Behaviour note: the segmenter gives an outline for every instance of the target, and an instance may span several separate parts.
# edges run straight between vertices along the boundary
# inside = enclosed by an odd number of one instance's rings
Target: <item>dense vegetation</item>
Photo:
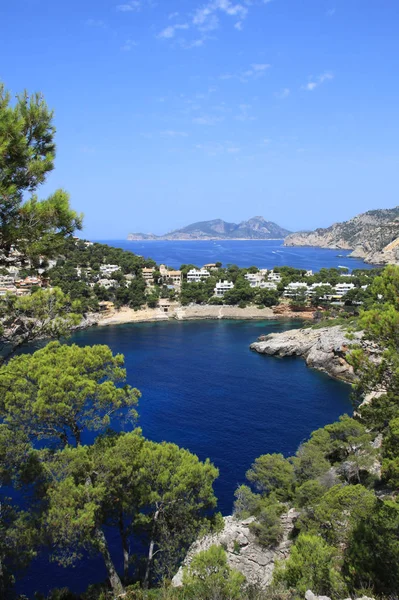
[[[121,249],[98,243],[87,245],[82,241],[74,239],[67,239],[64,243],[55,267],[47,271],[52,284],[58,287],[72,298],[81,301],[82,311],[98,310],[98,301],[112,301],[118,306],[127,305],[133,308],[139,308],[143,306],[149,301],[149,297],[146,293],[146,285],[142,275],[142,268],[155,266],[155,262]],[[116,284],[110,288],[101,287],[96,281],[101,278],[100,266],[104,264],[119,265],[119,270],[112,274],[112,280]],[[92,287],[89,282],[94,282]]]

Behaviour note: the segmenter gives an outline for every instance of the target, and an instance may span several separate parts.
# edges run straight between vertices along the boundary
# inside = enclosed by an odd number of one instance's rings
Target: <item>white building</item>
[[[17,288],[14,286],[0,286],[0,297],[3,297],[7,295],[8,294],[16,294],[17,292]]]
[[[281,281],[281,277],[280,273],[276,273],[272,270],[273,271],[270,271],[267,277],[267,278],[269,281],[273,281],[277,283]]]
[[[0,286],[3,288],[13,288],[15,285],[15,276],[13,275],[0,275]]]
[[[105,287],[103,288],[109,289],[113,287],[118,287],[118,283],[116,280],[110,279],[101,279],[96,283],[101,287]]]
[[[256,273],[248,273],[244,275],[245,279],[249,282],[251,287],[256,288],[256,287],[260,287],[261,282],[263,282],[264,278],[264,274],[258,272]]]
[[[223,297],[223,296],[227,290],[228,291],[234,288],[234,284],[231,282],[226,280],[224,281],[218,280],[220,281],[216,283],[216,285],[214,289],[214,295],[218,297]]]
[[[203,268],[199,269],[191,269],[187,274],[187,281],[191,283],[194,282],[199,282],[210,277],[210,273],[207,269]]]
[[[328,283],[318,282],[320,283],[313,283],[310,287],[308,291],[308,295],[312,296],[316,293],[318,288],[323,287],[327,289],[328,288],[330,289],[327,291],[331,293],[325,293],[322,299],[326,299],[328,300],[332,299],[333,295],[333,287]]]
[[[353,283],[340,283],[335,286],[335,295],[339,297],[343,297],[348,291],[356,287]]]
[[[277,284],[273,282],[267,282],[263,281],[259,283],[259,288],[263,289],[276,290],[277,290]]]
[[[306,283],[298,282],[290,282],[286,287],[284,293],[285,296],[293,296],[297,294],[298,293],[305,292],[307,295],[309,291],[308,285]]]
[[[110,275],[115,272],[121,269],[119,265],[107,264],[105,264],[100,266],[100,271],[102,274],[103,275]]]

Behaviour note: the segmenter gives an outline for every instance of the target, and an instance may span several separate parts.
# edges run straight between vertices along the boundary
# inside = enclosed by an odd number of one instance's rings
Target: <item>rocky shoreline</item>
[[[315,369],[326,373],[332,377],[351,383],[355,380],[353,368],[347,361],[346,357],[350,346],[354,344],[367,345],[368,351],[373,351],[369,343],[364,342],[362,332],[351,333],[350,340],[346,331],[339,326],[333,326],[315,329],[310,328],[293,330],[261,336],[258,341],[250,345],[251,350],[263,354],[280,357],[291,356],[298,356],[304,358],[308,366]]]

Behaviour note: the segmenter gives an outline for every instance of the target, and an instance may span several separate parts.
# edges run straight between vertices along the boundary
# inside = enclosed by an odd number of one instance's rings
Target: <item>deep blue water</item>
[[[234,321],[199,321],[134,324],[92,329],[77,333],[72,340],[80,345],[102,343],[125,355],[129,383],[139,388],[143,394],[139,408],[139,423],[146,437],[157,441],[166,440],[187,448],[203,459],[209,457],[221,471],[215,487],[220,509],[225,515],[231,512],[235,487],[245,481],[245,472],[257,456],[270,452],[294,453],[297,447],[313,430],[334,420],[340,415],[351,410],[348,386],[307,368],[303,360],[294,358],[279,359],[256,354],[249,351],[249,344],[261,334],[300,326],[299,322],[293,323]],[[74,569],[63,569],[42,559],[35,563],[17,589],[31,597],[34,590],[46,591],[54,587],[68,586],[76,592],[84,590],[88,584],[106,578],[102,562],[96,558],[83,561]],[[119,555],[119,546],[111,532],[109,536],[116,560]]]
[[[323,267],[331,267],[346,266],[351,270],[355,268],[373,268],[358,259],[347,258],[349,251],[306,247],[283,247],[283,240],[251,240],[199,241],[137,241],[115,240],[100,240],[104,243],[130,251],[148,258],[152,258],[159,264],[164,263],[171,267],[177,268],[182,264],[194,264],[198,266],[209,263],[220,261],[224,266],[230,263],[243,267],[248,267],[254,265],[260,268],[271,268],[284,265],[316,271]]]

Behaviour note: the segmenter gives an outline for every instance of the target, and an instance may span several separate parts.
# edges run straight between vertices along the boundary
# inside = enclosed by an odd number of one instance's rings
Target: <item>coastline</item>
[[[183,241],[190,242],[213,241],[252,241],[256,242],[263,241],[284,241],[284,238],[228,238],[211,237],[207,238],[163,238],[143,239],[139,238],[135,239],[127,239],[123,241],[132,242],[136,242],[138,241],[143,242],[166,241]]]
[[[267,307],[260,309],[255,306],[249,306],[245,308],[239,308],[238,306],[218,305],[194,305],[184,306],[176,305],[171,307],[169,313],[164,313],[160,308],[135,310],[128,307],[123,307],[110,313],[102,315],[91,315],[86,325],[83,324],[82,328],[89,327],[93,325],[103,326],[145,322],[199,320],[221,320],[225,319],[248,320],[311,320],[314,314],[310,312],[294,312],[289,310],[278,313]]]

